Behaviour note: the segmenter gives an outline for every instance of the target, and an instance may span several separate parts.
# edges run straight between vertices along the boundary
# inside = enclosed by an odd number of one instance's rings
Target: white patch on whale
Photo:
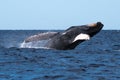
[[[87,34],[81,33],[82,34],[77,35],[73,41],[74,42],[78,40],[89,40],[90,38],[91,37]]]

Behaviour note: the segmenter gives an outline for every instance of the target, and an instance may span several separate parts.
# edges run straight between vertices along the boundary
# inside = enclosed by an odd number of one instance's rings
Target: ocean
[[[29,36],[43,32],[47,32],[51,30],[0,30],[0,80],[120,80],[120,30],[103,30],[89,40],[82,43],[74,49],[72,50],[54,50],[50,49],[34,48],[22,48],[20,47],[25,38],[29,37]]]

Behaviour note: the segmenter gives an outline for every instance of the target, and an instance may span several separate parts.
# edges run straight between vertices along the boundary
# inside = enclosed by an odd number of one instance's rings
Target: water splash
[[[26,43],[25,40],[22,44],[21,42],[20,48],[39,48],[50,49],[44,46],[49,42],[47,41],[51,40],[49,39],[47,40],[34,41]]]

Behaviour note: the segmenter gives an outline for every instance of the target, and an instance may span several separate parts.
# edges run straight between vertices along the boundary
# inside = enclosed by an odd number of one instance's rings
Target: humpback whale
[[[30,44],[31,46],[31,47],[35,45],[51,49],[64,50],[68,50],[73,49],[78,45],[84,41],[88,40],[100,31],[104,25],[100,22],[96,22],[96,23],[89,24],[77,26],[73,26],[62,32],[48,32],[42,33],[35,35],[29,37],[24,40],[24,44],[22,46],[23,48],[27,48],[28,47],[27,44]]]

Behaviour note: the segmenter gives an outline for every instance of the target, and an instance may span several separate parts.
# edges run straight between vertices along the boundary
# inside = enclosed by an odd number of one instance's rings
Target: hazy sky
[[[73,25],[80,25],[84,24],[93,23],[99,21],[103,22],[104,26],[104,29],[115,29],[120,30],[120,0],[0,0],[0,29],[37,29],[35,30],[42,29],[65,29]]]

